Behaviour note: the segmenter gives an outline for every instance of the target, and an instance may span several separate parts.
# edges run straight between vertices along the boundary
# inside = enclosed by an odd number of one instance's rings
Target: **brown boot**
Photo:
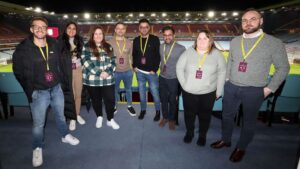
[[[160,120],[159,125],[160,127],[164,127],[168,121],[168,120],[163,118],[163,119]]]
[[[169,121],[169,129],[171,130],[175,130],[175,125],[176,125],[175,121]]]

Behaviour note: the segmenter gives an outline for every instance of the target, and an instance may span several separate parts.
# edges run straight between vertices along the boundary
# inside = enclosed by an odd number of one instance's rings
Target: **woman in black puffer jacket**
[[[62,86],[65,98],[65,114],[67,114],[76,112],[76,116],[70,120],[69,130],[76,130],[76,120],[81,125],[85,124],[85,120],[80,116],[81,98],[82,88],[82,72],[81,55],[83,44],[83,38],[79,36],[77,24],[74,22],[69,22],[66,27],[62,35],[58,39],[60,44],[62,56],[61,54],[61,62],[63,71],[65,75],[62,80]]]

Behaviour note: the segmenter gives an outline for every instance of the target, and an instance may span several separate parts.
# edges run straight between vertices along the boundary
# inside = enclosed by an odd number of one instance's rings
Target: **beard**
[[[165,42],[168,44],[170,44],[174,41],[170,39],[166,39]]]
[[[261,27],[260,23],[258,26],[250,28],[248,27],[249,28],[245,27],[247,28],[243,28],[243,32],[247,34],[250,34],[258,31]]]

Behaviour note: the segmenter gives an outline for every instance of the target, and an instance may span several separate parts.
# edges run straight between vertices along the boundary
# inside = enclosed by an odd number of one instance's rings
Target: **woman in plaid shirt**
[[[115,83],[114,73],[115,69],[115,56],[113,56],[113,50],[110,44],[105,41],[105,37],[104,32],[102,27],[96,27],[92,33],[88,42],[84,46],[81,58],[82,58],[83,70],[83,83],[87,88],[89,94],[92,100],[92,105],[95,112],[97,116],[96,128],[101,128],[103,119],[102,106],[102,99],[104,100],[105,108],[107,115],[107,125],[111,127],[116,130],[119,129],[119,125],[113,119],[114,115],[115,95],[114,93]]]

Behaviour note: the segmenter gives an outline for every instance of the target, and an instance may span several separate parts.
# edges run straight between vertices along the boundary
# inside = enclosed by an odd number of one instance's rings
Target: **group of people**
[[[123,81],[125,86],[128,113],[132,116],[136,116],[136,112],[132,105],[132,82],[133,74],[136,73],[140,100],[140,111],[138,119],[142,120],[146,114],[147,104],[146,93],[146,82],[154,99],[155,112],[154,121],[160,121],[158,126],[163,127],[168,123],[170,130],[174,130],[175,126],[178,97],[178,92],[181,87],[182,91],[186,132],[183,141],[190,144],[194,136],[195,121],[197,114],[199,121],[199,132],[197,145],[202,146],[206,145],[206,137],[209,127],[214,101],[223,96],[222,131],[222,138],[211,144],[211,148],[218,149],[231,146],[231,140],[234,124],[234,117],[241,103],[243,107],[243,124],[239,141],[230,157],[231,162],[241,161],[248,145],[253,139],[258,111],[263,101],[270,93],[275,92],[286,77],[289,71],[289,65],[286,52],[282,42],[262,30],[263,19],[259,11],[250,8],[242,16],[241,23],[243,34],[233,39],[230,45],[230,54],[226,62],[221,52],[215,47],[212,34],[205,30],[200,30],[193,46],[187,49],[176,41],[174,28],[170,26],[165,26],[162,31],[164,41],[161,45],[158,37],[150,34],[150,21],[142,18],[139,22],[139,29],[140,35],[134,39],[133,43],[125,37],[126,31],[126,25],[119,21],[115,26],[115,36],[106,42],[105,32],[102,27],[94,27],[86,44],[83,43],[83,38],[79,36],[76,23],[72,22],[68,23],[64,32],[57,40],[46,36],[48,24],[46,19],[38,17],[32,19],[30,29],[33,34],[18,45],[13,56],[13,71],[24,90],[29,100],[33,121],[33,154],[32,163],[35,168],[43,163],[42,153],[44,134],[44,126],[47,108],[50,104],[55,115],[56,122],[62,138],[62,142],[74,145],[79,144],[79,140],[69,133],[65,118],[70,119],[69,130],[76,130],[76,123],[85,124],[85,120],[80,116],[81,94],[84,84],[89,94],[97,118],[95,126],[100,129],[103,123],[102,102],[104,102],[107,119],[107,125],[116,130],[120,128],[119,124],[114,120],[114,115],[117,111],[118,94],[120,82]],[[268,80],[269,68],[273,63],[276,70],[271,80]]]

